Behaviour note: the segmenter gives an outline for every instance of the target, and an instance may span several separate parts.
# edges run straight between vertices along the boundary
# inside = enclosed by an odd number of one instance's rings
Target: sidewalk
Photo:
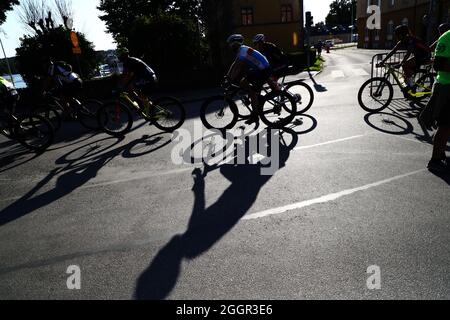
[[[332,47],[331,46],[331,50],[336,50],[348,48],[353,47],[357,47],[357,43],[355,42],[353,43],[348,43],[336,45]]]
[[[179,99],[183,103],[187,104],[192,103],[201,102],[213,96],[219,95],[223,95],[223,89],[220,87],[212,87],[214,88],[192,90],[188,91],[178,91],[170,93],[170,95]],[[306,80],[310,79],[310,73],[312,77],[316,76],[321,72],[317,71],[311,71],[309,74],[306,70],[298,74],[286,77],[286,81],[290,82],[298,80]]]

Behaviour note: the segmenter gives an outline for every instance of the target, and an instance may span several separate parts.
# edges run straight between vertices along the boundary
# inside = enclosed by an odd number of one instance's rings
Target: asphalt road
[[[122,140],[84,131],[75,123],[68,124],[50,151],[35,159],[18,146],[0,137],[0,299],[384,299],[450,299],[450,229],[449,176],[437,176],[427,171],[426,166],[431,155],[430,132],[423,131],[415,119],[419,107],[399,98],[383,113],[368,116],[357,104],[357,91],[370,74],[369,60],[376,51],[365,51],[352,48],[325,53],[326,69],[309,82],[315,89],[316,99],[313,108],[288,131],[260,144],[275,148],[279,142],[279,164],[273,175],[262,175],[263,165],[247,163],[239,165],[225,164],[211,165],[178,163],[180,151],[170,134],[160,134],[155,128],[139,122],[132,133]],[[184,141],[197,142],[201,125],[196,113],[200,103],[189,104],[189,119],[185,124]],[[220,150],[221,138],[208,134],[204,148],[198,142],[192,152],[181,153],[186,161],[196,159],[209,150]],[[68,266],[79,266],[81,273],[81,290],[67,289]],[[381,289],[370,290],[367,285],[369,266],[378,266],[381,273]],[[243,145],[249,147],[255,142],[253,134]]]

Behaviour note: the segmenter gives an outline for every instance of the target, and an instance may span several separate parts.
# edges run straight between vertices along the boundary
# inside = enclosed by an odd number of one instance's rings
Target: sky
[[[314,18],[314,23],[317,23],[322,21],[324,22],[326,17],[328,14],[330,10],[330,4],[334,1],[332,0],[304,0],[304,8],[305,12],[307,11],[311,11]]]
[[[89,41],[93,42],[96,50],[114,49],[116,46],[111,35],[107,33],[105,23],[97,17],[102,13],[96,8],[99,4],[100,0],[72,0],[74,15],[74,26],[75,30],[84,33]],[[0,32],[0,36],[5,48],[6,54],[8,57],[15,56],[15,48],[20,47],[20,42],[19,38],[28,33],[27,31],[20,21],[17,12],[18,10],[16,6],[15,9],[7,14],[7,20],[0,28],[4,33]],[[48,2],[54,3],[52,0],[45,0]],[[0,56],[3,57],[3,52]]]
[[[89,41],[93,42],[96,50],[114,49],[116,46],[111,35],[107,33],[105,24],[97,17],[101,14],[97,7],[101,0],[72,0],[73,8],[75,13],[74,28],[78,31],[85,33]],[[0,37],[5,48],[6,54],[9,57],[15,56],[15,50],[20,44],[20,38],[28,32],[19,20],[16,8],[8,13],[6,22],[0,28],[4,33],[0,32]],[[305,11],[311,11],[314,18],[314,23],[324,21],[329,11],[329,6],[332,0],[304,0]],[[1,52],[0,56],[4,56]]]

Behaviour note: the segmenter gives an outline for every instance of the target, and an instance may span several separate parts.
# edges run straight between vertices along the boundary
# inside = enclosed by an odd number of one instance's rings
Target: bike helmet
[[[128,49],[124,47],[121,47],[117,49],[116,52],[117,57],[120,59],[127,58],[125,57],[129,56],[129,51]]]
[[[265,35],[263,34],[257,34],[253,39],[253,43],[256,44],[261,42],[265,42]]]
[[[396,26],[395,32],[396,36],[405,36],[409,34],[410,32],[409,27],[405,25],[401,25],[397,27]]]
[[[228,37],[227,42],[229,45],[238,44],[242,44],[244,40],[244,37],[240,34],[234,34]]]
[[[450,30],[450,23],[446,22],[448,23],[444,23],[439,26],[439,32],[441,35],[445,33]]]

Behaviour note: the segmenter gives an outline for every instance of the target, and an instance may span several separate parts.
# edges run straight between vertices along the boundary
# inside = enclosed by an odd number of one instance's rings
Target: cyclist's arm
[[[436,48],[439,40],[437,40],[430,46],[430,50],[434,51]]]
[[[384,63],[398,51],[401,45],[401,42],[398,42],[394,48],[389,52],[385,58],[385,59],[382,60],[380,64],[383,64]]]
[[[404,65],[407,61],[411,55],[413,53],[410,51],[408,51],[405,55],[401,63],[401,65]]]
[[[235,61],[230,68],[229,72],[228,72],[227,76],[231,79],[232,83],[236,83],[239,82],[240,78],[245,67],[245,62],[240,60],[235,60]]]
[[[49,76],[47,76],[44,81],[42,92],[44,93],[48,91],[52,88],[53,84],[53,77]]]

